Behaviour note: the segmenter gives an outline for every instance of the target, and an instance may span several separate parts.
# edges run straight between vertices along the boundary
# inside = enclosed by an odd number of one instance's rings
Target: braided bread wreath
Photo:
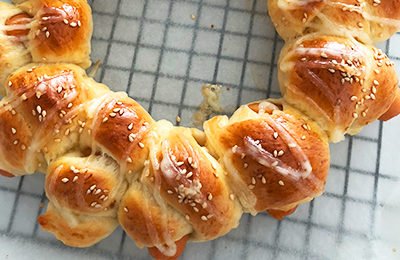
[[[314,1],[269,0],[269,11],[280,35],[287,41],[280,58],[279,79],[284,98],[279,100],[264,100],[241,106],[231,117],[217,116],[205,122],[203,131],[175,126],[164,120],[156,122],[140,105],[124,93],[115,93],[86,75],[83,69],[89,66],[90,42],[92,30],[91,10],[85,0],[15,0],[13,5],[0,2],[0,79],[4,96],[0,103],[0,174],[10,177],[42,172],[46,174],[45,188],[49,203],[46,213],[38,218],[40,225],[67,245],[77,247],[91,246],[111,234],[119,224],[138,245],[148,247],[153,257],[160,259],[173,259],[179,257],[187,241],[205,241],[220,237],[236,227],[243,212],[254,214],[266,211],[279,220],[294,211],[299,204],[312,200],[323,193],[329,166],[329,141],[337,142],[344,138],[344,134],[356,134],[366,125],[379,118],[388,119],[400,113],[397,79],[392,63],[387,56],[370,44],[390,37],[399,27],[400,1],[354,0]]]

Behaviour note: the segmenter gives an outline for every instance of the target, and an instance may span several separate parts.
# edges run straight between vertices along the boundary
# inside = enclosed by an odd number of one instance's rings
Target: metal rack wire
[[[182,118],[181,124],[190,125],[192,115],[200,101],[200,86],[205,82],[222,84],[226,87],[222,101],[228,115],[242,103],[263,98],[280,96],[276,76],[276,63],[282,43],[267,18],[265,0],[92,0],[91,4],[93,9],[95,28],[93,40],[93,60],[102,59],[103,65],[96,78],[116,90],[125,91],[143,105],[157,119],[165,118],[175,122],[176,115]],[[350,138],[338,145],[332,146],[332,165],[326,193],[320,198],[302,207],[293,215],[280,223],[263,214],[256,217],[244,216],[239,228],[221,239],[203,244],[190,245],[184,254],[183,259],[251,259],[255,258],[272,259],[333,259],[348,242],[356,243],[363,259],[374,259],[371,242],[378,237],[375,230],[376,210],[382,202],[378,200],[379,189],[383,183],[390,185],[399,182],[399,177],[392,173],[386,174],[381,169],[383,146],[383,123],[377,123],[369,127],[358,136]],[[63,247],[60,243],[40,230],[35,220],[44,210],[46,199],[43,189],[44,176],[37,176],[0,181],[0,201],[5,203],[0,219],[0,235],[27,240],[56,247]],[[135,247],[133,243],[121,230],[117,230],[111,237],[85,252],[92,255],[118,259],[124,258],[147,259],[146,252]],[[382,47],[391,55],[390,41]],[[400,59],[394,53],[390,56],[397,63]],[[358,214],[366,215],[365,219],[359,222]],[[79,249],[64,248],[66,253]],[[392,41],[399,42],[396,35]],[[362,156],[371,157],[366,160]]]

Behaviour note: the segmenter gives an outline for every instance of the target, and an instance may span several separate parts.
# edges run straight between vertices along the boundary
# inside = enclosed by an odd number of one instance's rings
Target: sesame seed
[[[274,139],[277,139],[279,135],[277,132],[274,132],[273,135]]]
[[[49,38],[50,37],[50,33],[51,32],[47,31],[45,33],[46,38]]]
[[[129,157],[125,160],[129,163],[132,163],[133,161],[131,157]]]
[[[13,133],[15,135],[17,131],[15,128],[11,128],[12,135]]]
[[[266,184],[266,178],[264,176],[261,178],[262,184]]]
[[[353,118],[356,118],[354,119],[358,118],[358,115],[355,111],[353,114]]]
[[[322,52],[320,56],[323,58],[328,58],[328,55],[324,52]]]
[[[193,209],[195,212],[199,212],[199,209],[197,207],[193,207]]]
[[[182,161],[178,162],[176,164],[178,167],[183,165],[185,163]]]
[[[95,207],[97,203],[98,202],[93,202],[89,205],[92,207]]]
[[[379,82],[376,80],[374,80],[373,83],[375,86],[379,86]]]
[[[127,214],[129,211],[127,207],[124,207],[124,210]]]
[[[248,185],[248,188],[251,190],[255,188],[255,186],[253,185]]]
[[[297,147],[298,146],[294,143],[290,143],[289,145],[288,143],[288,147],[293,148]]]
[[[24,150],[22,151],[26,150],[26,147],[23,143],[21,146],[21,150]]]
[[[213,198],[212,194],[210,192],[207,197],[207,199],[211,201]]]
[[[189,222],[190,219],[189,215],[185,215],[186,220],[188,220]]]
[[[189,172],[186,176],[188,178],[190,178],[193,174],[193,172]]]
[[[201,220],[206,221],[208,220],[206,216],[201,216]]]
[[[352,101],[356,101],[358,99],[357,96],[351,96],[350,100]]]
[[[145,146],[143,143],[140,142],[138,143],[139,147],[143,149]]]
[[[173,191],[169,190],[167,190],[168,195],[169,194],[173,194]]]
[[[231,193],[229,196],[230,199],[233,200],[235,199],[235,195]]]
[[[71,103],[69,103],[67,106],[68,110],[69,109],[74,105]]]
[[[108,121],[108,117],[104,117],[102,121],[104,123]]]
[[[74,176],[73,181],[74,182],[76,182],[78,180],[78,176]]]
[[[133,129],[133,123],[131,123],[128,125],[128,129],[129,131]]]
[[[280,186],[284,186],[285,185],[283,181],[281,180],[278,182]]]
[[[92,192],[96,187],[96,185],[93,185],[89,188]]]
[[[128,139],[130,143],[131,141],[131,143],[135,141],[134,140],[136,137],[136,135],[132,133],[128,135]]]
[[[117,114],[113,112],[112,111],[109,115],[110,117],[115,118]]]
[[[68,178],[64,178],[61,180],[64,184],[65,183],[69,182],[69,179]]]
[[[25,93],[21,95],[22,100],[25,101],[29,98],[27,97],[26,93]]]
[[[254,177],[252,177],[251,182],[254,186],[256,183],[256,181]]]
[[[302,137],[301,135],[301,140],[305,140],[306,138],[306,136],[304,134]]]
[[[70,25],[72,27],[76,27],[77,25],[77,23],[75,22],[71,22]]]
[[[278,157],[280,157],[284,155],[284,151],[282,150],[281,149],[278,153]]]
[[[248,168],[248,163],[244,163],[243,166],[244,168]]]
[[[79,19],[77,22],[78,27],[81,27],[81,21]]]
[[[101,189],[97,189],[94,193],[96,195],[100,194],[101,193]]]
[[[68,25],[69,23],[67,19],[65,19],[63,20],[64,24]]]
[[[96,203],[95,208],[100,208],[103,207],[99,204],[97,204]]]
[[[278,161],[274,161],[271,165],[273,167],[275,167],[279,164]]]

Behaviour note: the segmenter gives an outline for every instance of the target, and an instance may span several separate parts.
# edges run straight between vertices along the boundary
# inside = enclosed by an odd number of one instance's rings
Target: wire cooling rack
[[[192,116],[201,101],[201,84],[206,83],[223,84],[222,104],[225,113],[231,114],[240,104],[268,97],[280,97],[276,75],[276,64],[283,42],[277,35],[266,13],[266,0],[92,0],[91,4],[94,16],[93,60],[100,60],[104,63],[95,77],[115,90],[125,91],[143,105],[157,119],[168,119],[174,122],[176,117],[180,115],[182,125],[191,126]],[[400,245],[391,239],[390,230],[396,226],[400,217],[399,203],[390,200],[391,192],[400,188],[400,143],[397,137],[400,119],[387,123],[376,123],[367,127],[359,136],[348,138],[342,143],[331,146],[332,162],[326,191],[323,196],[308,204],[302,205],[295,214],[280,222],[264,214],[253,217],[244,215],[238,228],[224,237],[211,242],[190,244],[183,255],[183,259],[389,259],[399,258]],[[65,247],[50,235],[41,231],[35,220],[45,210],[46,200],[43,189],[44,175],[26,177],[0,180],[0,259],[7,255],[13,245],[20,253],[18,259],[31,254],[33,248],[44,258],[80,256],[85,258],[104,259],[148,259],[147,252],[137,248],[131,240],[119,229],[104,241],[89,249],[74,249]],[[400,59],[400,35],[395,35],[392,39],[381,46],[398,66]]]

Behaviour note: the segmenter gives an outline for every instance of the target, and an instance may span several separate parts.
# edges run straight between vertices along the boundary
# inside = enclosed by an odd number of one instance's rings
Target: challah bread
[[[362,42],[367,43],[372,43],[386,40],[399,30],[400,26],[400,1],[396,0],[310,0],[306,0],[302,1],[294,0],[268,0],[268,11],[277,30],[281,37],[285,40],[289,40],[313,32],[319,32],[330,35],[336,35],[353,37]]]
[[[278,71],[280,86],[283,96],[286,101],[302,111],[316,121],[328,134],[331,141],[336,142],[343,140],[345,134],[357,134],[363,127],[384,115],[398,95],[397,88],[398,81],[394,65],[382,51],[374,47],[362,44],[354,39],[335,36],[329,36],[319,33],[312,33],[287,42],[280,55]]]
[[[316,124],[282,101],[265,101],[241,107],[231,118],[215,117],[205,124],[206,133],[182,127],[175,127],[167,121],[155,122],[142,107],[123,93],[115,93],[87,76],[81,67],[69,64],[30,64],[16,71],[10,76],[6,85],[7,96],[0,103],[0,168],[2,173],[16,176],[37,171],[46,173],[46,193],[49,199],[48,209],[39,219],[42,228],[52,233],[67,245],[81,247],[91,246],[111,233],[119,223],[138,245],[150,248],[151,254],[157,257],[176,257],[181,253],[187,240],[204,241],[220,237],[236,227],[243,212],[256,213],[269,210],[273,216],[280,218],[289,213],[300,203],[308,201],[321,194],[324,188],[329,166],[329,151],[326,135]],[[213,155],[204,146],[205,142]]]
[[[267,101],[259,101],[239,108],[231,118],[224,116],[215,117],[206,122],[204,126],[207,139],[207,146],[219,160],[227,172],[227,177],[231,187],[243,206],[245,212],[255,213],[266,210],[286,212],[294,208],[300,203],[311,200],[323,192],[329,166],[329,149],[326,135],[316,124],[282,101],[275,101],[271,103]]]
[[[89,55],[91,50],[90,43],[93,28],[92,21],[91,10],[86,0],[23,0],[15,1],[16,5],[0,2],[0,82],[2,86],[6,77],[18,68],[31,62],[65,62],[77,64],[85,68],[89,67],[91,63]]]
[[[121,205],[119,213],[120,223],[131,237],[142,246],[155,246],[166,255],[175,255],[175,242],[186,235],[190,235],[190,239],[196,241],[206,241],[222,236],[238,225],[242,212],[240,204],[235,200],[225,179],[226,174],[216,160],[209,154],[205,148],[200,146],[192,135],[190,129],[179,127],[174,127],[168,121],[159,121],[149,135],[153,135],[151,139],[149,160],[139,180],[135,177],[133,180],[134,184],[126,194]],[[144,227],[140,222],[147,223]]]

